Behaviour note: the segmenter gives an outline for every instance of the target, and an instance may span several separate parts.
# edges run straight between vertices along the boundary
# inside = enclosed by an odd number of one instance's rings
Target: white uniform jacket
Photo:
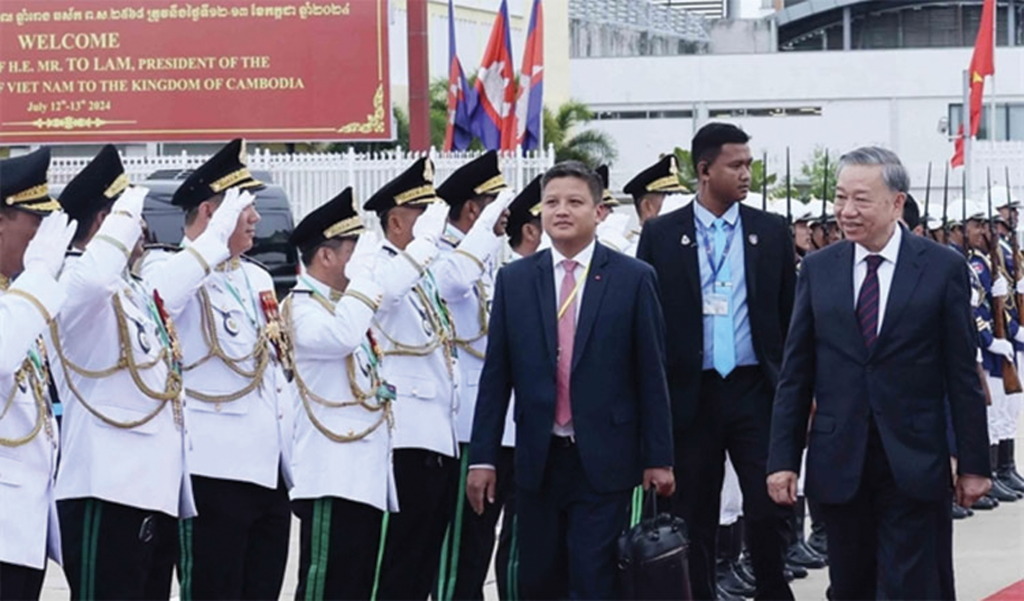
[[[199,259],[202,253],[188,250],[194,245],[186,239],[183,252],[157,250],[148,252],[143,259],[142,275],[147,284],[158,291],[178,331],[184,357],[185,412],[190,434],[189,467],[193,475],[253,483],[268,488],[277,488],[279,473],[283,473],[286,485],[291,486],[291,453],[294,401],[291,384],[287,382],[273,347],[267,337],[267,322],[261,303],[260,292],[274,292],[273,279],[266,270],[247,260],[232,259],[212,269]],[[196,277],[196,270],[204,271],[205,276]]]
[[[401,251],[388,241],[384,241],[375,272],[375,280],[384,290],[384,301],[375,318],[373,330],[384,353],[382,374],[384,379],[397,389],[397,398],[394,405],[395,426],[393,434],[394,449],[411,448],[426,449],[451,457],[459,457],[455,423],[459,402],[460,369],[451,320],[437,289],[436,281],[416,248],[420,241],[414,241],[406,251]],[[390,257],[401,259],[389,262]]]
[[[0,286],[0,562],[38,569],[44,568],[48,556],[61,562],[59,532],[53,484],[58,452],[57,424],[54,418],[43,366],[47,354],[42,336],[51,318],[56,315],[66,298],[63,290],[51,276],[33,271],[23,272],[7,290]]]
[[[306,274],[301,277],[283,305],[283,314],[294,348],[295,376],[299,405],[296,411],[295,446],[291,463],[296,486],[290,491],[292,500],[336,497],[370,505],[383,511],[398,511],[391,457],[392,406],[386,390],[377,390],[384,384],[379,377],[380,351],[368,333],[375,312],[382,300],[380,287],[372,282],[351,282],[346,294],[339,297],[325,284]]]
[[[445,233],[438,243],[441,251],[431,269],[435,275],[440,293],[446,302],[454,320],[461,372],[460,403],[457,419],[457,430],[459,443],[469,443],[471,436],[480,376],[482,371],[487,343],[487,333],[498,253],[501,247],[501,238],[495,237],[490,248],[465,248],[462,243],[466,235],[449,223]],[[503,446],[514,447],[514,429],[506,428],[503,438]],[[510,404],[509,415],[513,415]]]
[[[185,455],[187,439],[182,409],[183,395],[180,373],[175,371],[174,352],[150,291],[127,272],[128,251],[136,241],[111,237],[104,226],[83,252],[73,252],[67,257],[60,279],[69,297],[56,322],[60,345],[53,344],[52,371],[65,411],[62,423],[62,460],[57,479],[57,499],[94,498],[178,517],[191,517],[195,512]],[[128,217],[111,214],[105,223]],[[113,231],[129,233],[125,228],[109,228]]]

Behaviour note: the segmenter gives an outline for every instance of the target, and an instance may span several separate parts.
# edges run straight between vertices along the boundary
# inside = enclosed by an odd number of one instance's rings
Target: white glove
[[[68,215],[63,212],[56,212],[49,215],[42,220],[35,234],[28,244],[24,252],[23,261],[26,271],[37,270],[47,274],[51,277],[56,278],[63,264],[65,253],[76,231],[76,221],[68,219]]]
[[[493,232],[495,226],[504,212],[515,199],[515,193],[510,189],[505,189],[500,191],[496,199],[485,207],[471,229],[470,232],[478,228],[491,232]]]
[[[374,275],[379,247],[379,241],[375,233],[367,231],[360,235],[353,251],[345,267],[345,275],[349,282],[363,280],[374,280]]]
[[[213,215],[204,233],[208,233],[225,246],[236,228],[240,214],[255,201],[254,195],[247,191],[242,191],[237,188],[231,188],[225,195],[224,199]]]
[[[125,190],[114,204],[111,210],[111,215],[119,215],[124,214],[133,219],[138,220],[143,216],[144,200],[149,192],[148,188],[140,186],[131,186]]]
[[[1019,294],[1024,294],[1024,278],[1022,278],[1017,281],[1016,286],[1016,293]]]
[[[449,209],[447,204],[443,202],[435,202],[428,206],[426,210],[417,218],[413,226],[413,235],[414,239],[427,241],[435,245],[443,233],[447,222],[447,218]]]
[[[992,283],[991,294],[994,298],[1004,298],[1008,296],[1009,290],[1009,284],[1005,277],[1000,276]]]
[[[495,200],[486,206],[465,237],[458,246],[459,250],[475,257],[483,264],[487,259],[503,241],[503,237],[495,233],[495,226],[502,217],[508,206],[515,199],[515,194],[511,190],[507,189],[501,191]]]
[[[981,297],[978,290],[972,288],[971,293],[971,298],[970,303],[972,308],[978,308],[981,304]]]
[[[1020,327],[1019,326],[1015,337],[1016,342],[1024,343],[1024,326]]]
[[[992,342],[988,347],[988,351],[994,354],[1002,356],[1011,361],[1015,360],[1015,352],[1012,344],[1007,340],[998,338],[994,338]]]
[[[111,238],[119,242],[130,251],[136,244],[142,234],[142,218],[144,201],[149,191],[146,187],[130,187],[115,201],[110,214],[103,222],[98,234]]]

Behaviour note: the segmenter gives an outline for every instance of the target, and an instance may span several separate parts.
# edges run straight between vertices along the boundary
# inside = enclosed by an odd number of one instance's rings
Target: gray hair
[[[889,189],[895,192],[908,193],[910,186],[910,179],[909,174],[897,155],[890,150],[875,146],[868,146],[858,148],[841,156],[837,169],[837,175],[846,167],[851,165],[870,166],[881,166],[883,181]]]

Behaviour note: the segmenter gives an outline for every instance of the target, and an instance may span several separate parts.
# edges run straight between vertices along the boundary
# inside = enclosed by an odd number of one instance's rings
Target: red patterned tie
[[[879,255],[869,255],[866,259],[868,270],[867,275],[862,285],[858,298],[856,310],[866,348],[871,349],[877,339],[878,331],[880,288],[877,273],[878,269],[884,258]]]
[[[558,307],[560,313],[565,306],[564,313],[561,313],[558,323],[558,354],[556,380],[556,397],[555,420],[557,425],[564,426],[572,420],[572,413],[570,399],[570,384],[576,322],[576,299],[572,296],[576,286],[574,271],[578,262],[571,260],[563,260],[561,264],[565,272],[561,285]]]

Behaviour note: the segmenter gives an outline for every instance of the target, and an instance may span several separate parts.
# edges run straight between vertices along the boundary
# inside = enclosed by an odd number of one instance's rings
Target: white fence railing
[[[413,152],[398,148],[388,151],[359,154],[351,150],[345,153],[275,154],[264,151],[252,152],[249,157],[249,169],[269,172],[274,183],[283,187],[290,200],[296,222],[348,186],[353,186],[357,204],[361,205],[374,192],[428,152]],[[514,189],[520,190],[536,176],[554,164],[554,150],[550,145],[547,149],[520,154],[512,152],[502,153],[500,158],[505,178]],[[126,156],[121,158],[132,183],[141,183],[156,171],[194,169],[207,160],[209,155],[183,154],[177,155],[147,156]],[[439,185],[456,169],[483,152],[477,151],[443,153],[430,150],[435,167],[435,182]],[[50,166],[49,181],[54,184],[66,184],[90,161],[89,157],[54,157]]]

